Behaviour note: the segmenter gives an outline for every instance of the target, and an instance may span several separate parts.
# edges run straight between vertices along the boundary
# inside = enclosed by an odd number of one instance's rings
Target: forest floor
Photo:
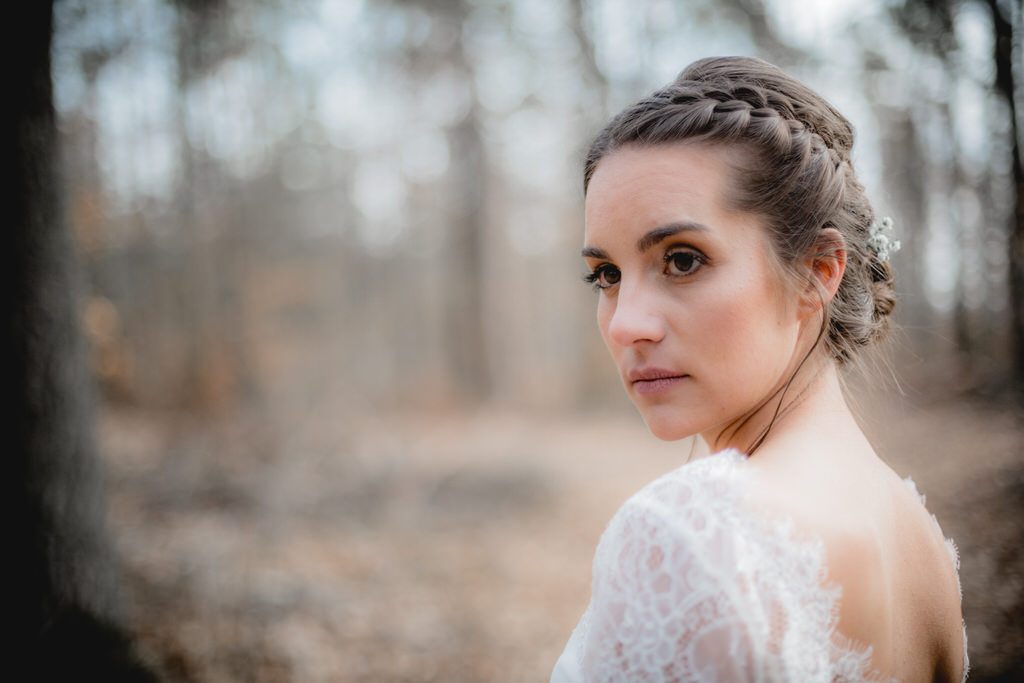
[[[661,443],[649,435],[637,415],[531,416],[492,409],[471,415],[395,416],[339,420],[322,411],[289,425],[253,417],[219,421],[215,426],[108,408],[100,425],[107,467],[110,523],[122,564],[123,612],[145,658],[169,681],[515,682],[545,680],[589,598],[590,564],[599,535],[618,506],[644,483],[680,465],[690,454],[690,443]],[[900,476],[912,475],[944,530],[959,546],[973,680],[992,680],[1024,666],[1024,418],[1012,407],[969,400],[924,405],[903,400],[872,403],[865,415],[867,430],[881,455]]]

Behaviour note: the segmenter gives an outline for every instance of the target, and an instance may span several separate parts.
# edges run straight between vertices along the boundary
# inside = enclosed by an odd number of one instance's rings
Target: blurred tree
[[[431,32],[439,36],[451,36],[450,40],[427,41],[421,46],[404,46],[398,57],[403,58],[403,71],[415,75],[416,82],[426,82],[447,71],[454,80],[469,90],[464,114],[447,127],[446,135],[451,161],[448,175],[456,191],[448,195],[443,220],[447,223],[445,239],[442,326],[444,333],[443,353],[454,391],[459,399],[470,403],[488,396],[492,391],[484,318],[484,268],[488,235],[486,216],[488,167],[482,135],[482,113],[474,82],[475,73],[466,34],[472,7],[468,0],[398,0],[393,6],[403,10],[405,22],[428,19],[433,24]],[[418,19],[406,10],[421,9]]]
[[[1021,114],[1018,110],[1018,101],[1023,95],[1017,91],[1023,87],[1015,81],[1013,56],[1015,27],[1012,22],[1016,15],[1018,23],[1015,31],[1024,33],[1020,25],[1022,12],[1019,2],[1015,11],[1012,6],[1013,0],[1002,2],[995,0],[985,0],[992,16],[994,35],[995,86],[1008,107],[1011,134],[1013,187],[1012,196],[1013,215],[1009,239],[1009,278],[1015,365],[1015,379],[1018,390],[1024,393],[1024,153],[1019,126]],[[1018,37],[1018,71],[1024,59],[1020,53],[1024,51],[1024,34]]]
[[[887,123],[881,127],[885,132],[885,144],[882,144],[884,184],[893,195],[892,199],[901,209],[901,239],[904,253],[913,256],[902,263],[899,277],[901,292],[900,314],[904,323],[915,329],[931,325],[931,308],[926,301],[922,254],[925,248],[927,236],[925,229],[927,210],[927,177],[920,171],[927,166],[927,159],[921,147],[917,121],[912,112],[900,107],[886,107],[881,98],[872,98],[872,105],[877,113]]]
[[[487,396],[491,389],[483,318],[484,306],[484,270],[486,240],[485,195],[487,165],[481,131],[480,103],[472,86],[474,77],[465,34],[469,10],[467,0],[451,0],[443,3],[431,3],[441,20],[449,25],[457,37],[445,59],[452,65],[458,78],[470,85],[470,100],[468,112],[448,131],[454,165],[453,172],[460,189],[457,205],[452,208],[453,216],[451,242],[452,246],[446,329],[451,335],[445,347],[451,354],[451,367],[458,387],[467,399],[474,400]]]
[[[13,180],[13,243],[8,292],[11,314],[13,415],[14,435],[12,447],[15,528],[13,550],[15,605],[12,623],[26,641],[15,646],[16,657],[27,658],[13,669],[36,680],[69,680],[75,678],[134,681],[155,680],[136,660],[128,638],[113,621],[113,589],[112,564],[105,532],[101,475],[92,433],[92,393],[78,321],[77,293],[79,282],[71,239],[62,214],[50,66],[53,13],[52,1],[28,5],[15,37],[19,68],[15,69],[12,104],[14,119],[10,176]]]
[[[994,88],[1007,108],[1012,183],[1010,191],[1010,215],[1006,231],[1009,270],[1008,277],[1012,355],[1014,367],[1012,382],[1018,391],[1024,391],[1024,173],[1017,101],[1019,96],[1013,65],[1014,21],[1021,11],[1013,6],[1014,0],[981,0],[992,20],[993,42]],[[950,68],[950,61],[957,48],[955,27],[958,10],[964,5],[976,3],[980,0],[904,0],[892,8],[892,15],[897,26],[915,43],[941,59],[951,74],[957,70]],[[969,327],[966,317],[968,308],[964,300],[963,272],[956,287],[955,323],[958,346],[969,352]],[[954,154],[953,164],[954,184],[961,181],[963,171]]]
[[[186,344],[182,396],[188,406],[207,412],[222,408],[228,400],[239,371],[235,362],[240,356],[227,350],[225,330],[232,327],[223,323],[232,313],[224,305],[223,266],[227,260],[222,248],[221,232],[232,227],[231,221],[215,226],[198,211],[203,200],[215,196],[218,188],[223,189],[220,176],[198,158],[188,131],[188,94],[190,87],[230,54],[234,45],[228,30],[228,12],[222,2],[178,0],[174,3],[178,18],[176,48],[178,104],[177,112],[180,179],[176,204],[178,208],[179,234],[184,243],[188,272],[181,284],[188,292],[183,299],[183,323]]]
[[[958,45],[954,29],[954,0],[922,3],[915,0],[911,0],[894,9],[893,14],[897,25],[913,42],[938,58],[944,70],[943,82],[954,84],[960,76],[953,59]],[[968,258],[965,254],[957,260],[952,305],[953,339],[962,376],[970,376],[975,352],[969,319],[969,308],[967,304],[965,278]],[[952,143],[947,150],[948,163],[937,169],[938,180],[944,187],[938,195],[952,201],[965,175],[956,145]],[[947,96],[934,101],[922,94],[922,101],[917,110],[927,108],[933,118],[943,130],[945,139],[957,140],[953,113]],[[908,246],[918,243],[922,244],[924,217],[923,213],[916,216],[921,224],[914,224]],[[969,227],[960,220],[954,227],[959,244],[969,244]],[[897,140],[898,153],[894,156],[912,156],[909,149],[914,143],[910,137]],[[921,166],[906,168],[912,177],[917,168],[925,168],[925,159],[914,160]],[[920,127],[912,123],[908,134],[917,135]],[[913,190],[922,192],[922,200],[927,196],[926,187],[917,187]]]
[[[569,8],[570,24],[573,36],[578,46],[580,55],[579,66],[584,86],[580,95],[580,116],[588,125],[588,130],[597,128],[600,122],[607,118],[609,82],[597,63],[593,29],[590,22],[591,3],[586,0],[569,0]]]
[[[764,0],[726,0],[722,5],[745,16],[750,26],[751,36],[757,46],[759,56],[784,68],[796,65],[807,58],[807,54],[801,50],[789,44],[778,35],[769,21]]]

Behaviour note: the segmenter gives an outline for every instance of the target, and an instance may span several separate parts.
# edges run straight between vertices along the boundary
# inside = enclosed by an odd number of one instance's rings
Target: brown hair
[[[830,248],[822,244],[821,232],[829,227],[840,231],[845,241],[848,263],[834,299],[825,307],[822,332],[830,354],[841,366],[852,360],[860,349],[886,336],[895,301],[890,264],[880,260],[866,245],[874,214],[850,161],[855,132],[847,119],[815,92],[773,65],[756,58],[724,57],[698,60],[686,68],[674,82],[635,103],[612,119],[593,141],[585,161],[584,192],[601,158],[620,147],[657,145],[688,141],[740,148],[745,154],[734,154],[735,178],[731,202],[734,208],[763,216],[779,261],[793,276],[799,275],[798,262],[815,249]]]

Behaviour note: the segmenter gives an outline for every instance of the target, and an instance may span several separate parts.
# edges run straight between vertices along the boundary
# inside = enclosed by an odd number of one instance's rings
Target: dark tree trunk
[[[16,664],[11,667],[30,680],[152,680],[134,659],[127,638],[111,621],[112,581],[104,532],[101,478],[92,435],[92,395],[83,342],[77,326],[77,274],[71,238],[63,218],[57,174],[56,131],[50,70],[50,49],[53,19],[53,2],[33,2],[23,6],[24,16],[15,33],[14,53],[19,56],[9,103],[14,112],[10,155],[13,202],[8,294],[11,313],[13,437],[9,459],[13,463],[14,543],[10,555],[15,574],[11,585],[16,595],[12,623],[22,642],[15,644],[16,657],[26,657],[25,668]]]
[[[995,85],[1008,107],[1011,127],[1013,195],[1011,200],[1014,207],[1009,234],[1009,278],[1013,353],[1015,365],[1014,382],[1019,391],[1024,392],[1024,162],[1022,158],[1021,135],[1018,125],[1018,114],[1016,102],[1016,87],[1013,68],[1013,34],[1012,15],[1008,18],[1000,9],[998,0],[986,0],[993,18],[994,36],[994,59],[996,68]],[[1009,12],[1011,3],[1004,3]]]

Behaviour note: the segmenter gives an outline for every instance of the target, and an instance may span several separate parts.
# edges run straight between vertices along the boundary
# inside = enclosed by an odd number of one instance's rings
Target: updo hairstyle
[[[849,158],[855,135],[850,122],[819,95],[780,69],[760,59],[741,57],[704,58],[688,66],[671,84],[638,101],[611,120],[593,141],[585,160],[584,193],[602,157],[623,146],[650,146],[688,141],[727,147],[742,152],[729,156],[735,173],[730,208],[761,215],[773,242],[776,259],[795,282],[811,276],[800,263],[807,255],[832,249],[820,236],[827,227],[837,229],[844,239],[848,262],[836,295],[824,308],[823,333],[829,353],[841,366],[852,360],[860,349],[886,337],[895,300],[891,267],[866,246],[874,215]]]

